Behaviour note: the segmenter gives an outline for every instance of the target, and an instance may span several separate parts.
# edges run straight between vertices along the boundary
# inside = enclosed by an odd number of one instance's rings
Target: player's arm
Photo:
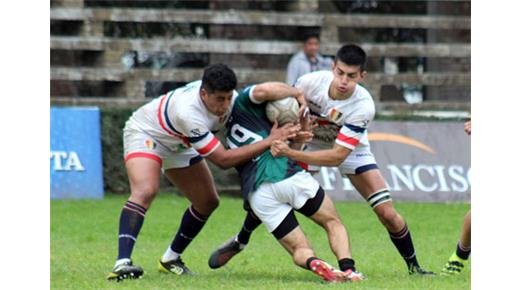
[[[276,140],[278,141],[274,141],[271,147],[271,152],[273,156],[278,157],[282,156],[287,157],[294,160],[305,163],[320,166],[338,166],[347,158],[351,151],[351,150],[343,146],[336,144],[330,149],[315,151],[302,151],[293,149],[283,142]]]
[[[264,140],[249,145],[234,149],[226,150],[218,139],[204,124],[200,117],[198,119],[196,113],[189,116],[187,112],[185,112],[175,115],[174,120],[177,125],[177,130],[183,134],[189,143],[191,147],[195,149],[201,156],[208,159],[219,167],[226,169],[240,164],[260,154],[269,148],[271,142],[278,139],[283,140],[294,137],[300,126],[296,126],[289,124],[279,127],[275,123],[271,129],[270,135]]]
[[[205,157],[221,168],[225,169],[242,164],[255,157],[261,154],[270,147],[270,144],[276,140],[285,140],[293,137],[299,129],[298,125],[287,124],[279,128],[275,124],[271,130],[270,136],[260,141],[247,145],[232,149],[227,150],[221,145]]]
[[[302,90],[288,85],[284,83],[280,82],[265,82],[255,86],[252,92],[252,101],[255,103],[261,103],[266,101],[270,101],[282,99],[289,96],[295,97],[300,104],[306,106],[306,102]]]
[[[285,156],[298,161],[313,165],[330,166],[337,166],[343,162],[359,143],[373,117],[373,110],[369,109],[351,117],[341,128],[336,138],[333,148],[325,150],[310,152],[297,151],[289,148],[287,145],[276,141],[272,143],[271,150],[272,155],[276,157],[281,156]]]

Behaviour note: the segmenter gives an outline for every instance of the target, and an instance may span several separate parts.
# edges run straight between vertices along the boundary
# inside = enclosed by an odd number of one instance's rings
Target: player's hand
[[[270,141],[280,140],[284,141],[290,138],[294,138],[295,137],[297,132],[299,132],[301,128],[300,124],[295,124],[297,125],[290,123],[285,124],[281,127],[278,127],[278,123],[279,122],[275,121],[271,130],[269,137]]]
[[[284,142],[279,140],[277,140],[273,142],[272,141],[270,149],[271,153],[274,157],[281,157],[286,156],[287,153],[291,150],[288,145]]]
[[[310,142],[312,139],[314,135],[311,131],[306,131],[300,130],[302,131],[297,132],[295,137],[291,139],[293,142],[298,143],[304,144]]]
[[[309,111],[308,115],[304,112],[301,116],[300,114],[300,120],[301,130],[303,131],[307,131],[312,132],[318,125],[316,121],[316,116],[311,116]]]
[[[297,100],[300,105],[300,109],[302,107],[307,107],[307,102],[306,100],[302,89],[297,88],[298,94],[295,95],[296,100]]]
[[[310,111],[307,106],[300,106],[299,109],[298,114],[300,122],[301,122],[310,118]]]
[[[310,116],[310,111],[308,107],[302,90],[301,89],[297,89],[298,93],[295,97],[299,104],[299,110],[298,115],[300,119],[301,120],[305,118],[309,118]]]
[[[464,128],[465,132],[469,135],[471,135],[471,121],[469,121],[464,124]]]

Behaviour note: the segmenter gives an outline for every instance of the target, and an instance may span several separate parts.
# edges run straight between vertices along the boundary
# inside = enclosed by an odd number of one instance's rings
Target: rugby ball
[[[276,119],[278,121],[278,125],[282,125],[286,123],[298,121],[298,117],[299,105],[296,99],[292,97],[286,97],[286,98],[274,101],[268,102],[266,106],[266,113],[267,117],[273,124]]]

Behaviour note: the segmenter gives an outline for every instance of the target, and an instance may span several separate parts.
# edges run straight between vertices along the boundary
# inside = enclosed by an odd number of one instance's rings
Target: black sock
[[[466,248],[461,245],[460,240],[458,244],[457,243],[456,255],[460,258],[464,260],[467,260],[469,257],[471,250],[471,248],[469,247]]]
[[[407,264],[409,268],[413,265],[417,265],[418,267],[418,262],[416,258],[415,251],[412,240],[411,234],[408,229],[407,225],[405,224],[404,228],[397,233],[393,233],[389,232],[390,237],[393,243]]]
[[[260,219],[255,216],[253,212],[249,211],[248,211],[242,227],[237,237],[238,242],[242,244],[248,244],[251,235],[254,230],[262,223]]]
[[[191,205],[185,212],[181,222],[180,226],[174,239],[170,247],[172,251],[173,251],[179,254],[183,253],[183,252],[190,243],[198,234],[205,224],[208,217],[199,213]]]
[[[127,201],[123,207],[120,217],[119,228],[119,238],[118,259],[130,258],[132,253],[135,242],[142,226],[147,209],[142,206],[137,204],[130,201]]]
[[[353,259],[347,258],[343,258],[345,259],[338,260],[338,263],[340,270],[344,272],[344,271],[349,270],[356,271],[355,265],[355,261]]]
[[[309,257],[311,258],[308,258],[306,262],[306,266],[308,270],[311,270],[310,264],[313,260],[317,260],[319,258],[313,257]]]

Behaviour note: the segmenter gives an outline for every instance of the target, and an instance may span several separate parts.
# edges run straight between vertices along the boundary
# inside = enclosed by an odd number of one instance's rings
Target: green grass
[[[184,198],[169,194],[161,194],[149,210],[133,254],[134,263],[141,265],[146,270],[143,279],[118,283],[105,281],[105,277],[111,268],[117,255],[117,235],[120,210],[126,196],[109,196],[100,201],[51,201],[51,288],[56,289],[255,289],[313,289],[317,288],[336,289],[342,288],[357,289],[470,289],[470,266],[458,277],[437,276],[432,278],[409,277],[403,262],[384,229],[366,204],[338,202],[336,206],[349,232],[357,267],[368,277],[367,281],[354,284],[324,284],[310,272],[295,266],[287,253],[266,230],[263,225],[255,231],[247,248],[222,269],[212,271],[207,265],[207,259],[212,251],[240,229],[244,215],[241,199],[222,197],[220,206],[210,219],[205,227],[183,255],[183,259],[192,270],[199,274],[195,277],[182,277],[159,273],[157,269],[157,261],[168,246],[177,228],[188,201]],[[446,260],[455,248],[464,215],[469,208],[468,204],[442,204],[396,203],[396,208],[406,219],[411,230],[419,260],[423,267],[439,272]],[[336,264],[322,229],[299,214],[298,219],[319,257]]]

